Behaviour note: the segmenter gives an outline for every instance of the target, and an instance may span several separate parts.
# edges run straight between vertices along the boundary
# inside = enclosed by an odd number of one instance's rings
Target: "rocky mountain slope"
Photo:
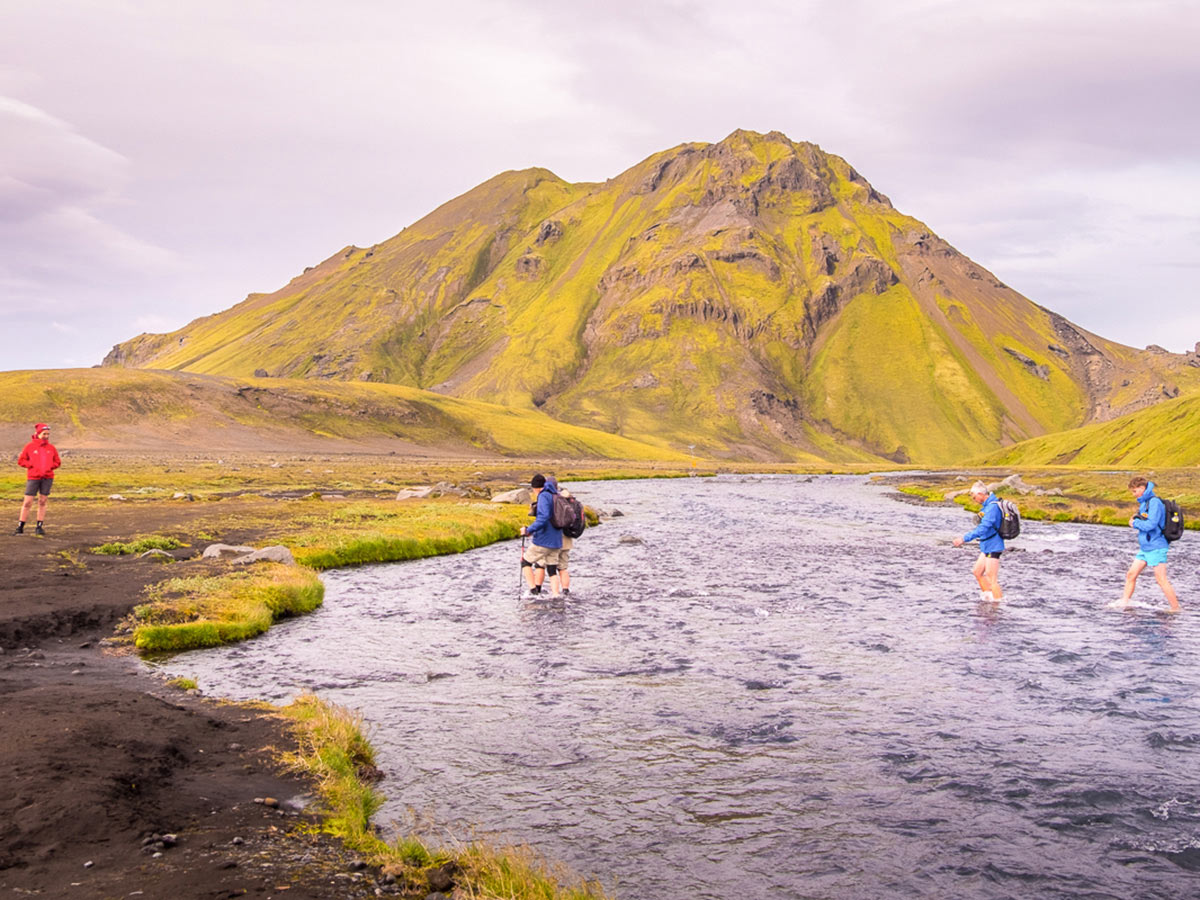
[[[370,248],[347,247],[272,294],[260,295],[166,335],[142,335],[115,347],[104,364],[230,375],[380,381],[544,412],[557,419],[656,444],[721,456],[949,463],[1035,436],[1115,417],[1198,387],[1196,358],[1133,349],[1094,335],[1013,291],[911,217],[899,212],[843,159],[781,135],[736,132],[717,144],[686,144],[657,154],[603,184],[568,184],[542,168],[504,173],[446,204],[389,240]]]

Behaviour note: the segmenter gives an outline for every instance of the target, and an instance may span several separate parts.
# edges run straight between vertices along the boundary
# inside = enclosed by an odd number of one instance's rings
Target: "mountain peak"
[[[536,407],[561,420],[675,448],[695,445],[710,453],[743,456],[948,463],[1032,436],[1156,403],[1162,384],[1199,385],[1200,373],[1169,354],[1142,353],[1089,336],[1003,285],[917,221],[899,212],[842,158],[776,132],[738,130],[716,143],[686,143],[652,155],[604,184],[569,184],[542,167],[504,172],[455,198],[388,240],[368,249],[348,248],[272,295],[261,295],[167,335],[143,336],[116,347],[106,363],[218,374],[383,381],[518,407]]]

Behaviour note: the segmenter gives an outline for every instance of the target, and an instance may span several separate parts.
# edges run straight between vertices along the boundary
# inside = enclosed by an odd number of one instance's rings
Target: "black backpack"
[[[566,497],[560,493],[555,493],[553,497],[553,502],[551,514],[551,524],[562,530],[564,537],[575,538],[580,537],[587,526],[582,503],[573,497]]]
[[[1002,516],[998,531],[1000,538],[1004,540],[1010,540],[1019,536],[1021,523],[1019,509],[1013,501],[1005,499],[1000,499],[999,504]]]
[[[1182,511],[1175,501],[1160,498],[1164,506],[1164,523],[1162,531],[1164,538],[1169,542],[1173,542],[1182,537],[1184,530],[1184,516]]]

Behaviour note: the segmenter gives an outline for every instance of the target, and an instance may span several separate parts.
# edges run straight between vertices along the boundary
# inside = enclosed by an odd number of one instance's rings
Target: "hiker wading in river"
[[[978,539],[981,553],[973,566],[972,572],[978,582],[981,600],[987,602],[1003,602],[1003,592],[998,581],[1000,558],[1005,549],[1005,542],[1000,536],[1000,527],[1003,515],[997,496],[989,491],[982,481],[977,481],[971,486],[970,495],[974,501],[981,504],[980,516],[981,520],[978,526],[961,537],[955,537],[953,541],[955,548]]]
[[[534,493],[534,522],[521,529],[521,534],[532,538],[532,544],[523,551],[521,566],[530,594],[540,593],[535,582],[533,568],[535,564],[543,566],[550,581],[552,596],[560,596],[560,578],[558,572],[559,556],[563,541],[562,531],[552,522],[553,496],[557,491],[557,484],[540,474],[535,474],[530,483]]]

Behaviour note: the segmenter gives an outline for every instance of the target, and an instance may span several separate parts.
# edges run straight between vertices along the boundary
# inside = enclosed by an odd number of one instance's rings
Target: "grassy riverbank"
[[[1000,488],[996,494],[1016,500],[1024,519],[1127,526],[1129,518],[1137,510],[1126,485],[1133,474],[1145,474],[1156,483],[1157,495],[1176,500],[1188,515],[1187,529],[1200,530],[1200,468],[1164,469],[1149,472],[1094,470],[1061,467],[1028,470],[996,469],[971,472],[941,472],[888,476],[901,492],[932,502],[946,502],[948,494],[965,490],[977,477],[990,485],[1018,471],[1025,483],[1043,492],[1022,493],[1012,488]],[[973,510],[978,508],[964,493],[951,501]]]
[[[479,842],[446,849],[433,849],[417,836],[407,836],[390,844],[379,837],[370,821],[382,804],[382,798],[371,784],[378,777],[373,749],[363,733],[361,717],[309,694],[298,699],[282,711],[292,721],[300,748],[285,761],[314,780],[323,804],[326,829],[395,881],[405,895],[418,895],[439,891],[469,900],[604,900],[607,896],[598,884],[581,880],[539,858],[528,848],[494,848]]]

